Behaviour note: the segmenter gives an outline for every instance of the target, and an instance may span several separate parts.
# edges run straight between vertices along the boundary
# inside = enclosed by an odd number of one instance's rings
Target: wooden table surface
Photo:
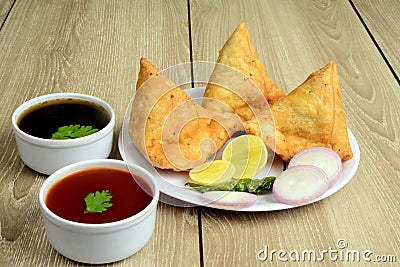
[[[19,158],[11,126],[11,115],[16,107],[27,100],[40,95],[58,92],[76,92],[94,95],[108,101],[115,110],[117,118],[115,137],[119,134],[127,107],[134,92],[140,57],[144,56],[161,69],[191,61],[215,61],[220,48],[239,23],[246,21],[256,51],[272,79],[287,92],[295,88],[312,72],[322,67],[332,58],[338,62],[343,104],[348,125],[360,145],[361,159],[357,172],[345,187],[333,195],[316,203],[292,209],[270,212],[234,212],[201,207],[184,208],[159,203],[154,234],[147,245],[135,255],[113,265],[123,266],[365,266],[369,263],[362,259],[358,262],[337,259],[327,254],[317,262],[290,260],[289,251],[321,251],[338,248],[337,242],[343,239],[348,245],[345,250],[364,252],[368,250],[371,261],[385,261],[381,266],[398,266],[400,262],[400,89],[399,85],[400,67],[400,2],[396,0],[343,0],[331,1],[291,0],[241,1],[237,0],[113,1],[90,1],[0,0],[0,140],[1,144],[0,165],[0,266],[76,266],[81,265],[65,258],[52,249],[46,238],[37,199],[39,190],[46,177],[29,169]],[[269,251],[287,251],[280,259],[277,252],[264,261],[259,252],[267,247]],[[116,137],[110,158],[120,158]]]

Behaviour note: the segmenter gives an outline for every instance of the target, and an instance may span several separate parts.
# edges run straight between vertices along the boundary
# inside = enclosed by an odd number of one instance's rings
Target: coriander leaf
[[[98,129],[96,128],[92,128],[92,126],[85,126],[77,124],[75,125],[63,126],[58,128],[57,132],[53,133],[51,139],[63,140],[64,139],[72,139],[86,136],[94,133],[98,131]]]
[[[100,213],[107,210],[107,208],[111,207],[113,203],[109,202],[112,197],[108,190],[102,190],[101,192],[97,191],[94,193],[89,193],[84,199],[86,206],[84,213]]]
[[[229,181],[223,184],[215,186],[207,185],[201,185],[194,183],[186,183],[185,185],[190,187],[202,193],[210,191],[229,191],[246,192],[254,194],[260,194],[264,192],[272,190],[273,181],[274,183],[275,177],[266,177],[262,179],[253,179],[247,178]]]

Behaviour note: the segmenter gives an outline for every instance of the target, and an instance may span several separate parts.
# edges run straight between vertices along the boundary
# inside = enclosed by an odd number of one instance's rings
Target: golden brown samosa
[[[204,162],[220,148],[226,142],[230,135],[230,130],[235,128],[234,121],[226,121],[227,126],[217,116],[206,110],[190,98],[182,89],[163,74],[145,58],[141,58],[139,75],[128,128],[130,137],[135,145],[145,158],[154,166],[163,169],[172,169],[176,171],[187,170]]]
[[[353,157],[353,153],[351,148],[349,139],[348,134],[347,125],[344,111],[342,105],[340,90],[340,86],[338,73],[337,66],[335,61],[332,61],[328,64],[331,65],[332,71],[332,82],[334,87],[335,105],[335,119],[333,127],[331,143],[332,145],[332,149],[341,157],[342,161],[347,161]]]
[[[340,150],[339,156],[344,160],[351,158],[351,149],[348,137],[346,124],[339,94],[339,85],[337,68],[335,61],[330,61],[325,67],[313,73],[299,86],[287,95],[274,103],[271,108],[275,123],[276,131],[276,146],[274,150],[283,160],[288,161],[297,153],[306,148],[314,146],[322,146],[331,148],[337,152]]]
[[[206,87],[204,97],[210,99],[203,101],[203,106],[207,109],[219,113],[224,113],[225,111],[216,105],[214,100],[219,101],[227,105],[236,114],[241,118],[248,133],[251,134],[260,135],[260,126],[257,121],[253,103],[247,103],[248,99],[257,96],[255,104],[259,106],[263,105],[262,102],[272,103],[285,96],[284,92],[274,84],[267,74],[262,63],[257,56],[251,41],[245,22],[242,22],[235,30],[226,42],[220,51],[216,66]],[[247,92],[245,88],[236,87],[236,89],[224,83],[230,83],[229,79],[237,79],[235,78],[246,79],[254,84],[253,88],[258,88],[259,92]],[[227,70],[230,66],[233,70]],[[233,73],[228,76],[227,72]]]
[[[222,64],[235,68],[249,78],[261,91],[267,101],[271,103],[285,96],[285,93],[278,87],[274,84],[266,72],[262,63],[259,59],[253,47],[247,27],[245,22],[241,22],[225,43],[219,53],[219,56],[216,62]],[[206,97],[212,97],[218,95],[220,88],[216,85],[211,84],[207,86],[205,94]]]

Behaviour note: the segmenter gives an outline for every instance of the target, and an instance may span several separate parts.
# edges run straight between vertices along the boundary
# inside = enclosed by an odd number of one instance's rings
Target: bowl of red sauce
[[[47,238],[54,249],[67,258],[83,263],[100,264],[118,261],[131,256],[143,248],[150,238],[154,229],[159,192],[155,179],[149,172],[138,166],[129,164],[123,161],[108,159],[94,159],[71,164],[56,171],[45,180],[39,192],[39,202]]]

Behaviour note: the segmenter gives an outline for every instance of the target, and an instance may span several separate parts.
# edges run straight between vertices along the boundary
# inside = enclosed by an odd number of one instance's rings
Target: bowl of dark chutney
[[[105,101],[94,96],[76,93],[54,93],[40,96],[26,101],[16,108],[12,116],[12,126],[20,158],[28,167],[40,173],[48,175],[65,166],[80,161],[92,159],[103,159],[108,157],[112,148],[114,125],[115,127],[115,116],[113,108]]]

